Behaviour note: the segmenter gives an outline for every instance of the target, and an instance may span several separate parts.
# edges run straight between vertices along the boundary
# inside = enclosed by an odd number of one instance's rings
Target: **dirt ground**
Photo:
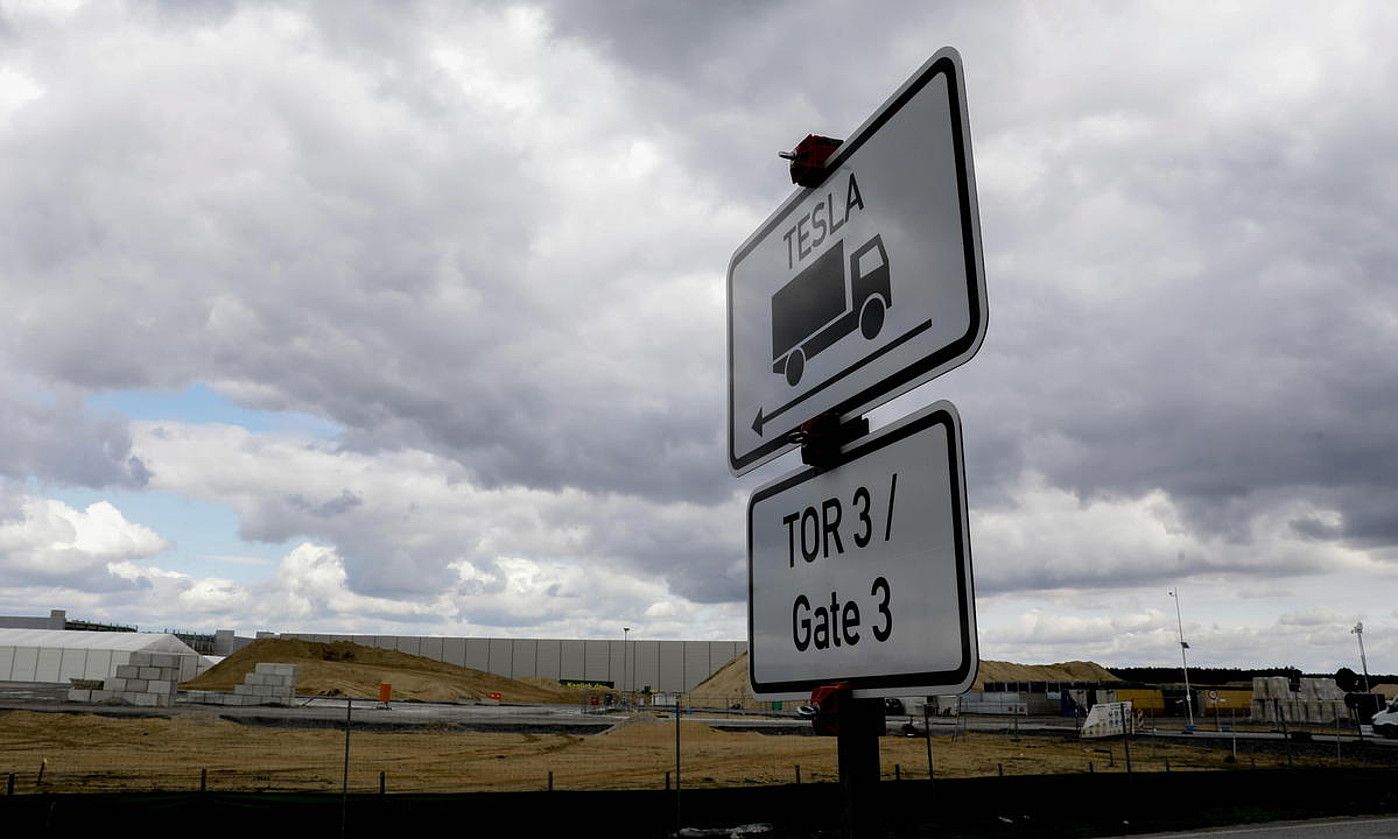
[[[199,788],[202,772],[210,790],[339,791],[346,765],[344,729],[269,727],[240,724],[220,717],[216,710],[184,709],[170,716],[132,717],[103,716],[99,706],[67,713],[0,711],[0,774],[14,773],[16,792],[189,790]],[[676,760],[674,716],[662,711],[623,716],[608,733],[591,735],[468,732],[454,727],[401,732],[350,730],[349,781],[351,791],[377,792],[381,776],[391,792],[441,792],[535,790],[548,788],[581,790],[663,788]],[[183,687],[230,691],[260,661],[298,664],[297,694],[375,697],[380,682],[392,683],[394,699],[470,702],[499,692],[504,703],[576,703],[586,701],[587,692],[545,680],[518,681],[425,658],[350,644],[263,638]],[[680,728],[681,769],[685,787],[783,784],[837,780],[834,738],[725,732],[688,718]],[[1079,741],[1067,735],[1033,736],[975,732],[932,738],[936,777],[1044,774],[1126,771],[1121,741]],[[1280,744],[1242,746],[1237,763],[1224,762],[1228,751],[1140,738],[1130,750],[1134,770],[1215,770],[1282,765],[1287,761]],[[746,658],[741,656],[686,698],[685,706],[731,707],[735,699],[747,705]],[[888,735],[880,742],[885,777],[927,778],[927,740]],[[1356,754],[1344,755],[1312,748],[1297,764],[1354,765]],[[1069,662],[1064,673],[1088,672],[1095,664]],[[995,674],[997,662],[984,662],[981,674]]]
[[[339,791],[346,757],[344,730],[258,727],[222,720],[214,713],[183,713],[171,718],[110,718],[91,713],[47,713],[0,711],[0,774],[16,773],[16,792],[195,790],[205,769],[209,790]],[[555,789],[662,789],[675,764],[675,727],[672,715],[644,714],[599,735],[479,733],[445,729],[403,733],[350,731],[350,789],[363,792],[378,791],[381,771],[389,792],[439,792],[546,789],[552,772]],[[725,732],[685,719],[680,730],[681,766],[685,787],[777,784],[795,782],[798,765],[803,782],[837,780],[834,738]],[[1125,771],[1121,741],[1079,741],[1060,736],[1023,736],[976,732],[932,738],[936,777],[1072,773]],[[1139,771],[1184,770],[1218,770],[1285,765],[1286,759],[1276,743],[1264,752],[1240,743],[1240,761],[1226,764],[1226,751],[1196,746],[1158,743],[1142,737],[1131,744],[1133,769]],[[926,740],[888,735],[880,741],[885,778],[927,778]],[[1296,759],[1298,765],[1338,765],[1333,753],[1316,752]],[[1355,755],[1341,755],[1340,762],[1354,767]]]
[[[330,643],[268,638],[260,639],[227,658],[181,688],[231,692],[259,662],[291,663],[297,666],[296,694],[303,696],[334,696],[377,697],[380,683],[390,683],[394,698],[438,702],[481,700],[493,693],[501,693],[501,701],[516,703],[579,703],[581,693],[548,679],[517,680],[420,656],[355,644],[345,641]]]

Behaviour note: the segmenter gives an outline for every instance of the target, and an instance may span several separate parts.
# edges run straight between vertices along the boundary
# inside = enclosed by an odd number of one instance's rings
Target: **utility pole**
[[[630,703],[627,692],[628,688],[628,661],[629,657],[628,650],[628,643],[630,627],[623,627],[623,659],[622,682],[622,699],[623,705],[630,707]]]
[[[1365,694],[1371,692],[1369,677],[1367,670],[1367,663],[1362,639],[1363,635],[1363,624],[1360,620],[1351,630],[1351,634],[1355,634],[1358,639],[1361,656],[1361,665],[1364,677]]]
[[[1179,634],[1179,641],[1186,692],[1185,701],[1189,726],[1192,731],[1194,726],[1192,711],[1192,695],[1188,675],[1186,651],[1189,647],[1183,637],[1181,612],[1178,586],[1168,594],[1174,599],[1177,615],[1177,626]]]

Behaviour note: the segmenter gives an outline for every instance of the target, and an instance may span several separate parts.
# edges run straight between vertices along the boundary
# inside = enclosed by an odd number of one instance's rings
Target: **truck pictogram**
[[[785,375],[787,383],[794,387],[802,378],[806,362],[858,328],[866,340],[873,340],[882,329],[887,308],[892,305],[889,261],[881,236],[876,234],[850,255],[846,272],[844,240],[838,241],[771,296],[772,322],[773,372]]]

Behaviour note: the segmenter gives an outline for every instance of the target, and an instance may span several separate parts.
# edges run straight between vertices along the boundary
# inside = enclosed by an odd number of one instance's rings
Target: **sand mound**
[[[971,690],[983,690],[987,682],[1075,681],[1112,682],[1120,680],[1098,664],[1088,661],[1072,661],[1059,663],[1031,665],[982,659],[977,678]],[[731,707],[735,705],[750,707],[756,702],[750,691],[747,654],[743,652],[691,691],[689,700],[692,704],[703,707]]]
[[[381,681],[392,685],[394,698],[427,701],[467,701],[485,698],[492,693],[499,693],[503,702],[538,703],[576,703],[577,693],[533,679],[528,683],[419,656],[340,641],[331,643],[269,638],[258,640],[227,658],[194,680],[180,686],[187,689],[229,691],[261,662],[291,663],[298,666],[296,692],[301,695],[331,695],[376,698]]]
[[[973,690],[983,690],[986,682],[1060,682],[1073,681],[1096,682],[1116,682],[1121,680],[1096,663],[1088,661],[1071,661],[1058,663],[1029,665],[987,660],[982,660]]]
[[[690,704],[701,707],[728,708],[736,704],[745,707],[752,707],[756,701],[751,692],[748,669],[748,657],[746,653],[742,653],[726,664],[690,692],[688,699]]]

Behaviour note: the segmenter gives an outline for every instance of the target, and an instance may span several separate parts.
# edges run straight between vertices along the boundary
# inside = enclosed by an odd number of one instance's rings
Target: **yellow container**
[[[1162,692],[1158,689],[1116,689],[1115,691],[1117,701],[1130,701],[1133,705],[1133,711],[1149,714],[1159,714],[1164,712],[1165,708]]]
[[[1250,713],[1250,707],[1253,696],[1253,692],[1249,689],[1205,689],[1198,691],[1202,696],[1202,706],[1205,711],[1212,712],[1216,709],[1226,717],[1230,710],[1242,715]]]

